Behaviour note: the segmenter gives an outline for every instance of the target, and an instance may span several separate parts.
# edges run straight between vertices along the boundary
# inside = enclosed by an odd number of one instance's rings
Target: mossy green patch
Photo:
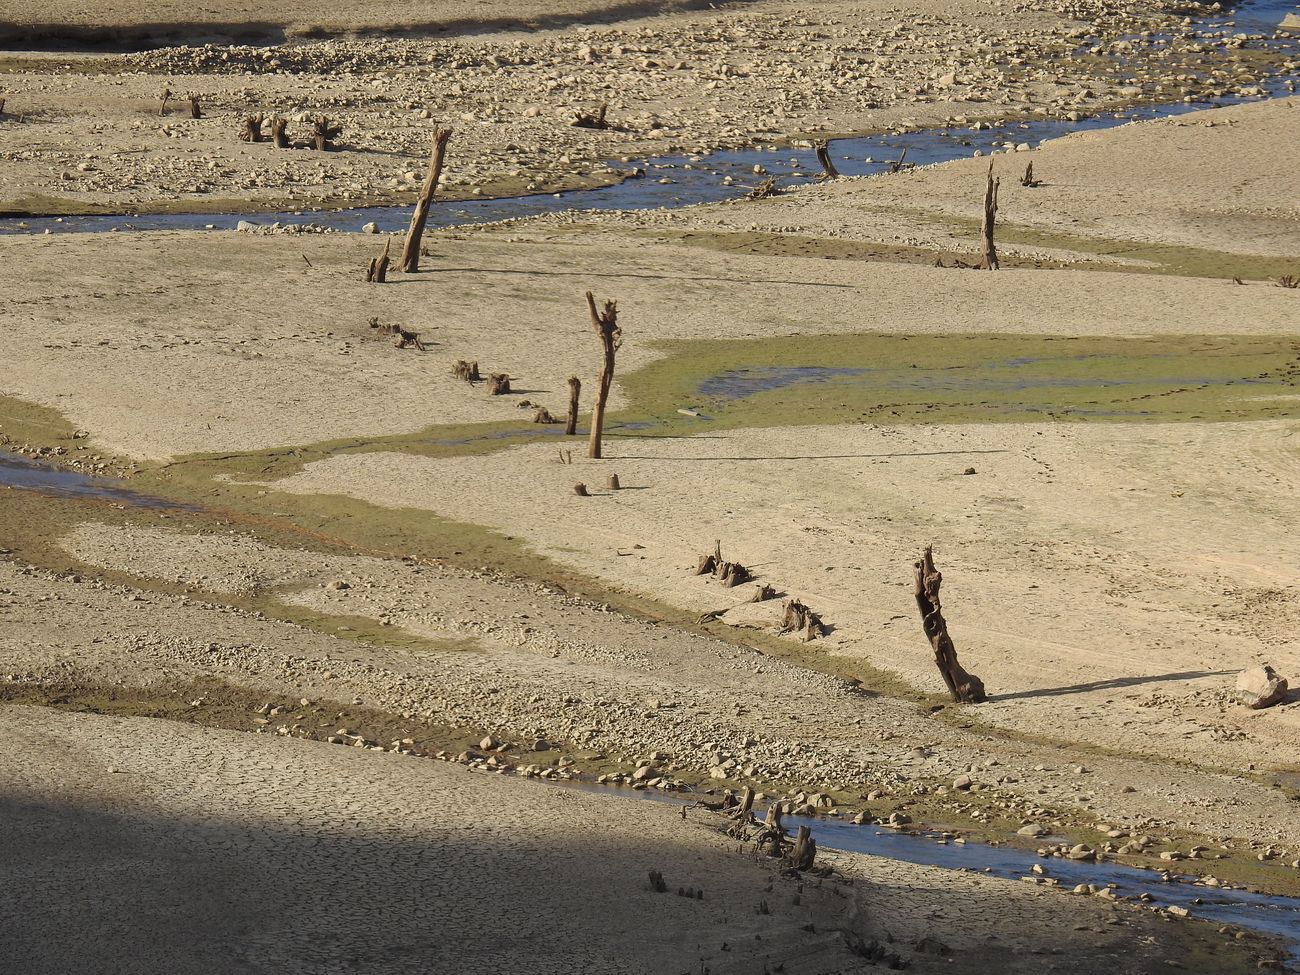
[[[623,379],[633,406],[616,419],[655,423],[655,434],[697,432],[743,426],[785,426],[863,422],[884,424],[1055,421],[1217,421],[1283,418],[1300,415],[1300,338],[1181,336],[1119,338],[994,335],[906,335],[856,334],[840,336],[796,336],[753,341],[695,341],[669,344],[670,355]],[[682,416],[684,407],[700,417]]]

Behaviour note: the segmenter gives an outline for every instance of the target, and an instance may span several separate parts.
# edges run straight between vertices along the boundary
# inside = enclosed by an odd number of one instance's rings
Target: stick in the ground
[[[429,167],[412,216],[402,255],[402,270],[407,273],[418,273],[421,239],[427,220],[429,207],[437,188],[443,166],[447,144],[453,130],[437,127],[433,135]]]
[[[980,703],[987,700],[984,685],[978,677],[965,671],[958,661],[955,647],[948,634],[941,608],[939,592],[943,576],[934,564],[931,546],[927,546],[921,559],[914,564],[915,597],[922,619],[923,629],[934,651],[936,664],[954,701],[960,703]]]
[[[603,363],[593,412],[588,454],[589,458],[598,459],[602,457],[602,441],[604,414],[615,368],[615,355],[621,344],[622,333],[617,321],[617,307],[615,301],[606,301],[603,310],[598,310],[593,292],[588,291],[586,296],[590,317],[594,328],[602,343]]]
[[[161,101],[159,113],[160,118],[166,114],[167,105],[172,95],[170,88],[164,88],[160,96]]]
[[[569,406],[565,432],[565,436],[573,436],[576,432],[581,386],[581,382],[578,376],[572,376],[568,378],[569,396]]]
[[[987,176],[982,226],[983,246],[983,266],[989,270],[998,270],[999,263],[994,241],[994,228],[998,205],[997,201],[1000,178],[995,179],[993,175],[994,163],[991,159]]]

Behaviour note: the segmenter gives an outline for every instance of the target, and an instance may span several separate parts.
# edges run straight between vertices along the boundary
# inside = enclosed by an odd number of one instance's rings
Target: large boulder
[[[1263,709],[1279,703],[1286,696],[1288,689],[1288,681],[1280,676],[1267,664],[1250,667],[1240,673],[1237,679],[1235,689],[1237,699],[1243,704],[1253,709]]]

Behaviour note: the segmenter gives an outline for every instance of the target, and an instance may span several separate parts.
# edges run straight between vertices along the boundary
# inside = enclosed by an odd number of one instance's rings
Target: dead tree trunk
[[[602,440],[604,413],[615,369],[615,353],[621,345],[621,329],[618,324],[616,301],[605,301],[603,311],[598,311],[593,292],[586,292],[586,298],[593,326],[601,340],[603,352],[603,364],[593,411],[588,456],[594,460],[602,457]]]
[[[814,144],[817,160],[822,167],[826,178],[831,179],[838,178],[840,175],[830,156],[827,140],[816,140]]]
[[[283,117],[278,116],[271,118],[271,135],[272,141],[276,148],[283,149],[290,148],[290,144],[287,134],[287,119]]]
[[[452,130],[439,127],[434,131],[429,167],[411,219],[402,255],[402,269],[407,273],[416,273],[419,269],[421,239],[427,220],[429,208],[441,176],[447,143],[452,134]]]
[[[166,114],[167,105],[172,95],[171,89],[165,87],[160,96],[161,101],[159,113],[160,118]]]
[[[811,869],[815,860],[816,844],[809,827],[800,825],[797,831],[793,849],[790,856],[790,863],[795,870],[804,871]]]
[[[905,162],[908,149],[904,147],[897,160],[889,164],[889,172],[892,174],[898,173],[905,168],[909,168]]]
[[[5,97],[0,97],[0,116],[4,115],[4,112],[6,101]]]
[[[326,115],[318,115],[314,117],[313,136],[313,142],[317,151],[331,151],[335,149],[334,142],[342,133],[342,127],[332,123]]]
[[[243,127],[239,136],[241,140],[246,142],[255,143],[262,141],[261,128],[266,116],[259,114],[255,115],[249,115],[245,117]]]
[[[595,129],[607,129],[609,126],[606,118],[608,103],[602,103],[595,113],[577,112],[572,126]]]
[[[1042,181],[1035,178],[1033,174],[1033,163],[1031,160],[1027,165],[1025,172],[1020,182],[1022,186],[1029,188],[1035,188],[1041,185]]]
[[[510,375],[503,373],[489,374],[487,388],[488,393],[493,396],[509,394],[511,392]]]
[[[565,436],[573,436],[576,432],[581,386],[581,382],[578,376],[572,376],[568,379],[569,393],[569,406],[565,432]]]
[[[936,663],[954,701],[960,703],[980,703],[987,700],[984,685],[978,677],[965,671],[958,661],[955,648],[948,634],[941,608],[939,592],[943,576],[934,565],[931,546],[926,546],[922,559],[914,563],[915,597],[922,619],[923,629],[934,650]]]
[[[369,265],[366,280],[372,283],[385,283],[387,270],[389,265],[391,239],[386,240],[384,249],[380,256],[372,259]]]
[[[195,94],[190,94],[188,98],[190,106],[191,119],[199,119],[203,118],[199,96]]]
[[[995,179],[993,175],[994,162],[990,161],[987,177],[982,227],[983,243],[983,264],[987,270],[996,270],[1000,267],[994,241],[994,233],[995,219],[998,207],[997,201],[1000,178]]]

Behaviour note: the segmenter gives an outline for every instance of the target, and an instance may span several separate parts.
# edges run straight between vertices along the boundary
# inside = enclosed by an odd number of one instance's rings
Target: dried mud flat
[[[422,273],[361,280],[381,241],[372,235],[199,232],[0,236],[5,266],[58,270],[5,277],[0,425],[6,446],[72,472],[124,478],[134,497],[0,489],[0,797],[3,954],[26,971],[833,972],[905,962],[918,971],[1227,972],[1285,965],[1286,947],[1227,927],[1057,885],[1051,855],[1022,882],[819,848],[828,876],[792,873],[725,832],[733,820],[688,804],[748,786],[834,818],[1023,846],[1082,844],[1101,859],[1296,894],[1300,841],[1294,777],[1300,703],[1248,711],[1230,693],[1237,671],[1258,660],[1300,675],[1296,422],[1300,399],[1300,291],[1275,286],[1300,230],[1285,147],[1297,134],[1293,98],[1082,135],[995,157],[1004,178],[997,275],[940,266],[971,255],[986,158],[808,187],[760,200],[645,214],[573,214],[427,234]],[[1184,58],[1207,58],[1245,89],[1247,47],[1119,40],[1169,11],[919,7],[904,25],[885,7],[835,3],[810,12],[759,2],[718,11],[604,10],[626,24],[442,39],[340,36],[270,49],[214,48],[11,64],[9,109],[31,107],[0,167],[27,200],[71,211],[237,199],[248,205],[403,199],[435,118],[454,123],[452,192],[618,180],[603,159],[745,143],[761,116],[773,137],[986,115],[986,85],[1005,93],[998,115],[1169,96]],[[562,417],[571,373],[583,378],[584,414],[601,356],[581,298],[586,289],[618,301],[624,333],[602,461],[531,417],[538,404]],[[230,137],[245,107],[289,108],[324,107],[367,133],[364,151],[265,158]],[[963,661],[989,685],[987,704],[948,704],[915,614],[910,562],[932,541],[946,576],[945,607]],[[692,573],[715,539],[764,583],[820,612],[830,630],[811,644],[776,634],[782,607]],[[958,50],[993,24],[1022,55],[1097,46],[1048,80],[1033,60],[945,79]],[[619,87],[625,131],[590,133],[556,121],[602,98],[601,85]],[[205,92],[208,119],[146,118],[158,83]],[[788,47],[812,38],[841,75],[782,73]],[[461,358],[511,376],[513,393],[497,397],[452,375]],[[670,802],[633,801],[586,788],[598,778],[646,787]],[[419,332],[427,350],[396,349],[370,319]],[[303,8],[275,29],[303,33],[328,12]],[[1044,185],[1016,188],[1014,173],[1031,158]]]

